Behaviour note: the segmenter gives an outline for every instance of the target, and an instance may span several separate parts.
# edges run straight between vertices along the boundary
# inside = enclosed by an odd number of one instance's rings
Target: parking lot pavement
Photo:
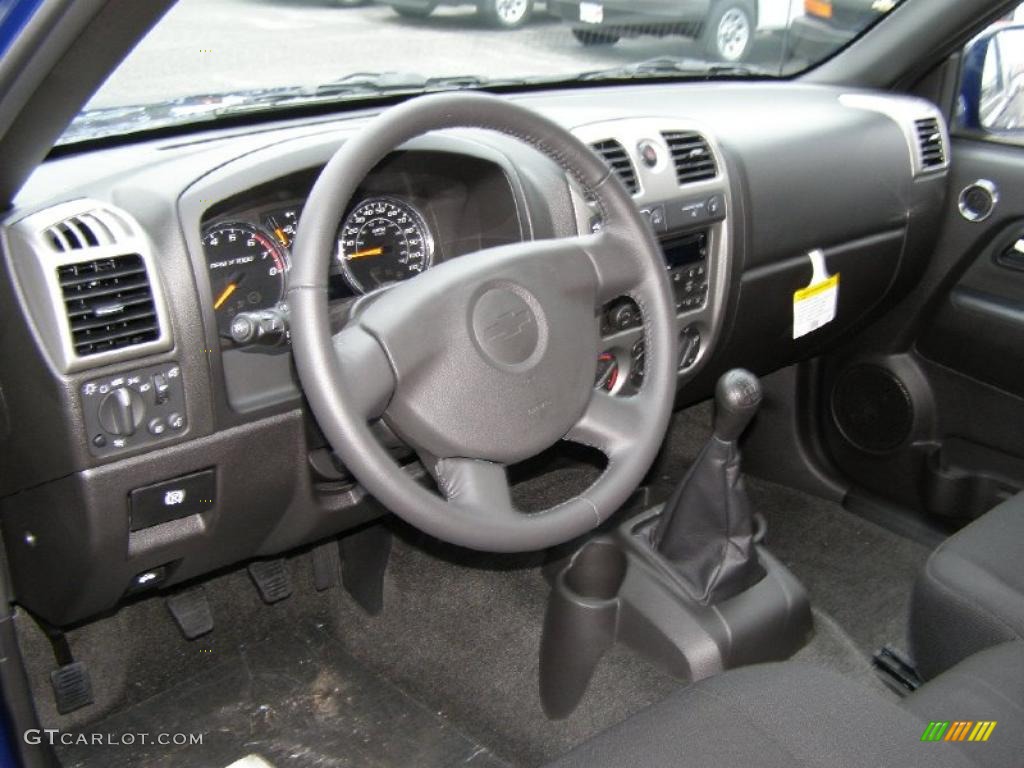
[[[470,8],[442,7],[424,21],[401,18],[387,6],[341,7],[329,0],[181,0],[114,74],[90,105],[94,107],[136,104],[189,95],[288,85],[315,85],[357,72],[399,71],[431,76],[476,74],[491,78],[542,76],[570,76],[575,72],[621,65],[660,56],[699,56],[700,46],[681,37],[627,39],[612,47],[584,48],[573,38],[569,26],[539,11],[528,25],[516,31],[488,30]],[[763,37],[754,49],[754,62],[777,62],[778,49]]]

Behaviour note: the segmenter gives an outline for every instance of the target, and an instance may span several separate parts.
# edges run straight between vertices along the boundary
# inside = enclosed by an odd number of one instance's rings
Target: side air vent
[[[716,178],[718,172],[714,155],[706,139],[700,133],[688,131],[662,133],[670,151],[675,167],[678,182],[680,186]]]
[[[921,155],[921,162],[924,169],[942,166],[946,163],[946,155],[941,128],[937,118],[915,119],[915,128]]]
[[[0,257],[14,276],[21,308],[26,312],[55,368],[64,374],[102,366],[111,365],[170,350],[173,346],[171,326],[153,243],[130,213],[109,203],[87,199],[77,199],[43,209],[7,226],[7,250]]]
[[[60,266],[57,270],[74,351],[77,356],[83,357],[139,345],[157,340],[160,335],[160,326],[145,263],[140,255],[132,254]]]
[[[631,159],[622,144],[615,140],[610,139],[591,144],[592,148],[599,154],[607,165],[615,172],[631,195],[636,195],[640,190],[635,168]]]
[[[115,245],[131,235],[131,230],[127,223],[111,211],[94,210],[70,217],[46,229],[45,236],[56,252],[63,253],[109,245]]]

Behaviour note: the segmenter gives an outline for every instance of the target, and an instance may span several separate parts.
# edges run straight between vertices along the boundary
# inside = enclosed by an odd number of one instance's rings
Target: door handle
[[[997,256],[997,264],[1004,267],[1020,271],[1024,271],[1024,237],[1021,237],[1013,244]]]

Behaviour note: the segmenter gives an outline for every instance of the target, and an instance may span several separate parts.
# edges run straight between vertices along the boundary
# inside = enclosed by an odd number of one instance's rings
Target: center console
[[[766,529],[763,520],[753,512],[744,485],[737,442],[763,401],[760,381],[749,372],[738,368],[723,375],[716,386],[715,431],[666,504],[647,510],[641,497],[641,511],[610,532],[586,543],[555,576],[544,624],[540,663],[541,705],[552,720],[569,716],[579,703],[603,654],[620,639],[680,679],[694,681],[740,665],[787,659],[809,639],[813,627],[808,595],[792,574],[759,545]]]
[[[697,374],[720,335],[731,264],[730,231],[731,194],[726,163],[714,137],[704,127],[685,121],[651,118],[641,118],[589,124],[577,127],[573,133],[599,154],[628,190],[660,243],[677,310],[679,341],[679,374],[681,383]],[[642,385],[644,354],[639,308],[626,297],[607,305],[602,321],[603,344],[596,385],[614,394],[630,395]],[[579,231],[597,231],[602,225],[599,213],[579,190],[574,196]]]

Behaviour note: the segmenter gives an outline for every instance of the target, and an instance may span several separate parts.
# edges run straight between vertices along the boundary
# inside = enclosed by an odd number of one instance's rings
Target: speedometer
[[[390,198],[373,198],[364,201],[354,208],[342,224],[338,239],[337,257],[344,275],[354,290],[363,293],[416,276],[431,266],[433,257],[433,240],[422,216],[409,204]]]

